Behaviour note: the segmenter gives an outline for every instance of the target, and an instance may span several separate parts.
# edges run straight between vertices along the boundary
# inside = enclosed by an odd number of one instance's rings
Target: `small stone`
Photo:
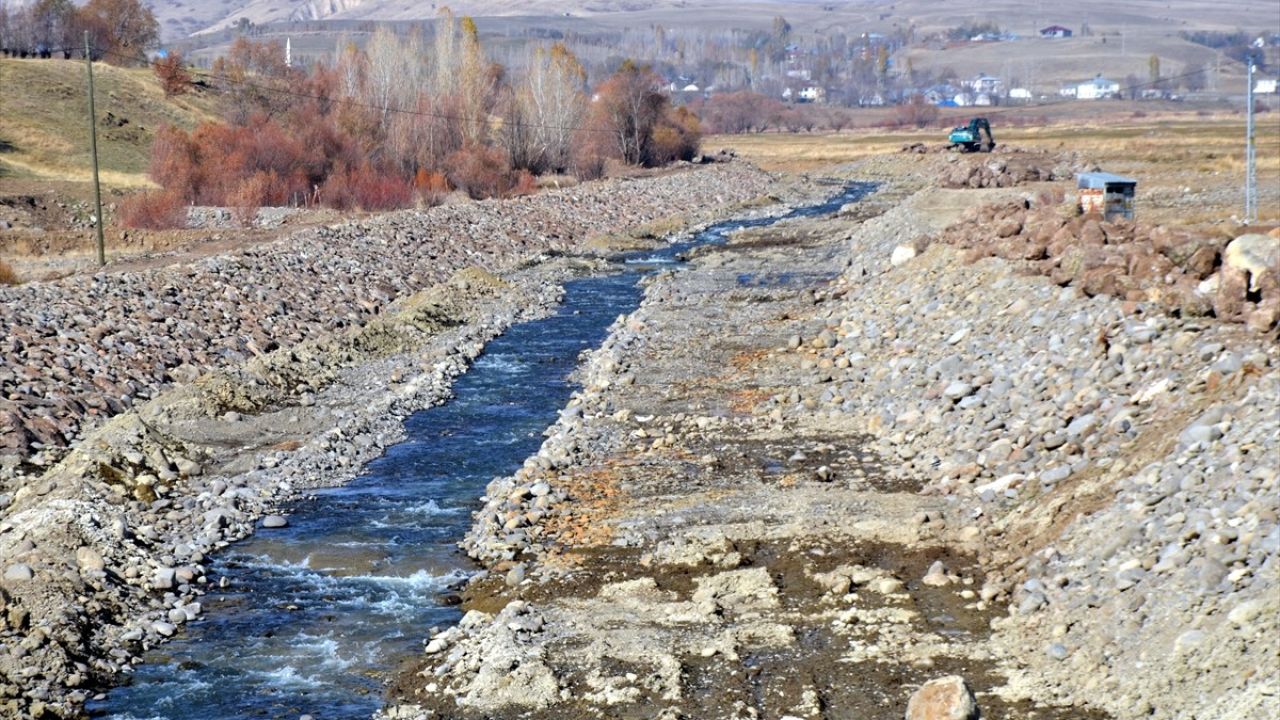
[[[909,698],[904,720],[977,720],[980,715],[976,700],[971,690],[963,678],[952,675],[928,681]]]
[[[33,580],[34,575],[32,568],[28,565],[19,563],[8,566],[5,571],[3,576],[4,580],[17,582]]]
[[[1097,426],[1097,417],[1093,414],[1087,414],[1073,420],[1066,428],[1067,435],[1072,438],[1080,437],[1088,434]]]
[[[105,567],[105,563],[101,554],[96,549],[85,546],[81,546],[76,551],[76,557],[79,568],[83,571],[102,571]]]
[[[961,381],[952,381],[943,391],[943,395],[948,398],[955,400],[966,397],[972,393],[974,389],[971,384]]]
[[[175,634],[177,628],[175,624],[163,621],[156,621],[151,624],[151,627],[155,632],[164,637],[170,637]]]
[[[1228,614],[1228,620],[1234,625],[1243,629],[1249,626],[1267,610],[1263,599],[1253,599],[1242,603],[1233,608]],[[1273,607],[1272,611],[1274,614],[1275,610]]]
[[[941,561],[935,561],[921,581],[923,584],[934,587],[941,587],[949,584],[950,580],[946,573],[945,567]]]
[[[1223,434],[1221,430],[1215,425],[1196,424],[1189,427],[1181,433],[1179,440],[1184,447],[1189,447],[1197,445],[1206,445],[1217,439],[1221,438]]]
[[[1046,654],[1051,658],[1059,661],[1064,660],[1068,657],[1069,652],[1063,644],[1059,643],[1051,643],[1046,650]]]
[[[508,587],[514,587],[523,582],[526,576],[526,569],[524,563],[513,566],[508,572],[505,577],[505,582]]]
[[[1040,474],[1040,478],[1041,483],[1047,486],[1054,485],[1068,478],[1072,473],[1071,465],[1063,465],[1056,466],[1047,470]]]
[[[175,568],[167,567],[162,567],[155,570],[152,581],[152,587],[161,590],[173,589],[176,572]]]
[[[288,526],[288,520],[286,517],[279,515],[268,515],[262,519],[262,528],[283,528]]]
[[[899,245],[891,252],[890,263],[893,267],[898,267],[905,264],[913,259],[917,256],[917,252],[914,246],[910,245]]]

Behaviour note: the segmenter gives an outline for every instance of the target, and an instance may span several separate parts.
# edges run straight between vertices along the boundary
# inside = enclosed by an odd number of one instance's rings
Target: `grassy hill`
[[[81,181],[90,179],[91,163],[86,113],[86,75],[83,61],[0,59],[0,174],[6,178]],[[214,96],[195,94],[166,99],[151,69],[126,69],[98,63],[95,68],[99,155],[103,181],[109,186],[132,187],[147,185],[146,171],[150,146],[155,130],[166,123],[189,128],[214,116]]]

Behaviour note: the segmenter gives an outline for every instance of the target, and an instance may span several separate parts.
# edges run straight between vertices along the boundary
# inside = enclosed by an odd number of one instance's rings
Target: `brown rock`
[[[914,693],[909,700],[904,720],[977,720],[981,715],[972,691],[962,677],[953,675],[930,680]]]
[[[1016,218],[1008,218],[999,223],[996,229],[996,235],[1001,238],[1007,238],[1019,234],[1023,228],[1022,222]]]
[[[1211,275],[1219,262],[1219,252],[1217,248],[1209,245],[1200,245],[1182,264],[1184,271],[1198,279],[1205,279]]]
[[[1214,312],[1218,319],[1233,322],[1242,321],[1249,285],[1249,277],[1247,271],[1228,265],[1223,267],[1219,275],[1218,289],[1214,302]]]
[[[1085,271],[1082,276],[1078,278],[1078,284],[1082,292],[1089,296],[1104,295],[1119,297],[1125,297],[1127,292],[1133,285],[1133,280],[1126,274],[1125,269],[1109,265],[1103,265]]]
[[[1277,325],[1280,320],[1280,298],[1271,298],[1260,303],[1252,312],[1248,312],[1245,317],[1246,325],[1252,330],[1259,332],[1266,332]]]
[[[1078,237],[1080,243],[1086,245],[1103,245],[1106,241],[1106,237],[1101,227],[1101,223],[1095,218],[1090,218],[1085,221],[1080,230]]]

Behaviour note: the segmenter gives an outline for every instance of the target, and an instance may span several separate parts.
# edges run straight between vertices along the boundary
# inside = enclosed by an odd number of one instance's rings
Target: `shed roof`
[[[1138,180],[1105,172],[1077,173],[1078,187],[1082,188],[1103,189],[1109,185],[1132,185],[1136,186]]]

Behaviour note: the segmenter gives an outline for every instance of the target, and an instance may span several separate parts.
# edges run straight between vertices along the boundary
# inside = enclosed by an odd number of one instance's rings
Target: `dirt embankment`
[[[0,712],[12,717],[72,717],[90,693],[199,613],[207,556],[253,530],[256,521],[305,489],[345,481],[404,434],[400,422],[410,412],[445,400],[451,382],[493,337],[517,320],[535,317],[556,303],[561,281],[576,273],[599,271],[599,261],[546,252],[585,245],[598,230],[644,236],[646,223],[680,211],[688,222],[719,216],[759,194],[769,178],[747,168],[713,170],[460,209],[442,214],[397,214],[301,237],[180,268],[94,276],[91,293],[104,304],[92,313],[67,283],[25,286],[3,296],[16,315],[39,313],[41,331],[19,350],[28,368],[38,352],[53,354],[65,343],[86,362],[123,364],[126,372],[153,372],[165,381],[132,395],[127,409],[86,431],[69,451],[40,450],[48,471],[11,478],[0,523]],[[214,344],[238,350],[191,364],[183,383],[162,367],[165,346],[181,352]],[[83,322],[113,328],[97,351],[75,328]],[[93,391],[42,377],[37,381],[51,394]],[[574,207],[589,211],[615,198],[607,219],[578,218]],[[163,319],[138,327],[134,315],[141,307],[157,311]],[[32,396],[19,406],[42,414],[49,407]],[[42,314],[19,301],[50,301]],[[453,265],[462,268],[417,293]]]
[[[1210,318],[1177,316],[1159,303],[1083,293],[1002,258],[967,263],[955,247],[914,241],[937,234],[975,205],[1011,199],[1024,190],[944,190],[902,175],[913,163],[890,159],[861,166],[900,180],[874,210],[850,208],[849,216],[746,234],[724,248],[701,251],[690,269],[654,280],[639,311],[620,321],[581,373],[585,386],[519,473],[493,481],[466,546],[490,571],[469,586],[464,622],[430,639],[419,666],[402,676],[386,718],[577,717],[902,717],[913,690],[930,677],[957,673],[967,678],[986,717],[1257,718],[1274,702],[1277,662],[1280,424],[1275,412],[1280,366],[1274,335]]]

